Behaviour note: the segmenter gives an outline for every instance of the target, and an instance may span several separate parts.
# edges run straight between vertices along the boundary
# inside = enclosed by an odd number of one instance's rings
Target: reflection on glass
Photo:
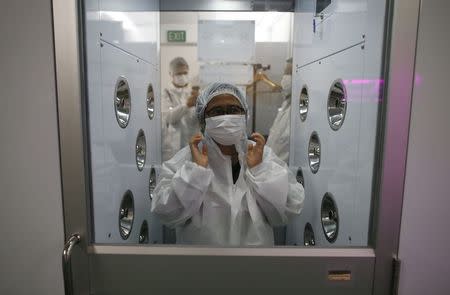
[[[145,165],[146,157],[146,142],[145,135],[142,129],[140,129],[136,141],[136,164],[139,171],[142,171]]]
[[[147,95],[146,99],[147,103],[147,111],[149,119],[151,120],[154,118],[155,108],[155,101],[153,87],[151,83],[148,87],[147,91]]]
[[[303,238],[304,238],[304,245],[307,246],[315,246],[315,239],[314,232],[310,223],[307,223],[305,226]]]
[[[309,100],[308,90],[307,90],[306,86],[303,86],[303,87],[300,94],[300,117],[301,121],[305,121],[307,116]]]
[[[125,240],[129,238],[132,229],[134,218],[134,201],[132,192],[129,189],[124,195],[124,196],[121,203],[119,214],[119,224],[120,236]]]
[[[308,155],[309,163],[311,170],[314,174],[318,172],[320,165],[320,157],[321,153],[320,148],[320,141],[318,136],[316,132],[313,132],[310,138],[308,149]]]
[[[341,80],[339,80],[334,82],[330,89],[327,106],[328,114],[328,119],[330,127],[335,131],[339,129],[342,125],[344,121],[346,112],[347,104],[346,90],[344,85]]]
[[[149,232],[148,225],[146,220],[144,220],[141,226],[139,237],[139,244],[148,244],[149,242]]]
[[[124,0],[123,11],[93,11],[85,16],[87,79],[89,119],[88,130],[92,180],[100,180],[105,175],[112,175],[110,189],[105,190],[103,185],[92,185],[93,211],[95,243],[159,242],[198,243],[208,244],[204,234],[186,241],[187,232],[202,225],[199,220],[210,219],[205,230],[213,233],[209,245],[233,246],[256,245],[251,237],[230,234],[230,223],[237,228],[236,233],[249,232],[244,229],[253,220],[236,225],[237,221],[245,219],[245,212],[260,210],[264,227],[264,245],[271,245],[270,240],[281,221],[287,221],[284,235],[275,233],[281,244],[319,246],[334,241],[332,246],[367,245],[370,214],[359,214],[352,227],[346,226],[354,211],[370,212],[372,168],[376,153],[374,142],[378,126],[378,100],[383,78],[368,70],[384,63],[374,60],[373,52],[383,48],[368,35],[363,40],[366,51],[359,46],[340,47],[363,36],[366,25],[357,25],[371,13],[370,8],[350,4],[337,12],[330,1],[319,1],[323,16],[332,15],[338,27],[342,23],[355,22],[356,36],[342,28],[317,27],[323,39],[311,38],[310,31],[298,29],[319,19],[314,13],[295,15],[287,12],[175,11],[169,12],[143,11]],[[287,219],[271,216],[259,199],[256,203],[248,203],[254,199],[245,195],[229,219],[231,204],[218,202],[191,205],[196,210],[171,221],[157,214],[178,212],[179,208],[166,209],[160,186],[179,186],[183,178],[178,177],[191,163],[196,169],[188,144],[193,135],[208,127],[212,132],[205,133],[198,145],[200,153],[207,136],[214,134],[215,126],[218,141],[229,142],[232,126],[220,128],[233,122],[207,126],[206,121],[199,122],[195,105],[210,82],[231,82],[241,90],[248,105],[244,127],[248,138],[255,130],[267,140],[264,150],[279,158],[276,167],[290,165],[289,183],[298,188],[308,182],[304,207],[299,218]],[[229,189],[241,185],[239,176],[248,176],[248,163],[230,163],[223,179],[217,180],[226,162],[211,143],[208,149],[208,165],[200,170],[206,174],[187,184],[186,190],[178,190],[181,201],[173,201],[175,205],[185,202],[186,192],[202,184],[206,185],[203,194],[213,196],[217,191],[209,191],[209,187]],[[323,197],[325,186],[337,197],[346,196],[339,205],[340,228],[338,234],[347,239],[336,239],[338,228],[336,199]],[[120,212],[108,212],[111,193],[120,197],[128,188],[127,197],[115,200],[114,208],[121,206]],[[173,28],[184,32],[182,40],[168,39]],[[273,179],[274,169],[261,166],[261,170],[252,169]],[[173,229],[173,238],[162,234],[164,225]],[[270,192],[268,202],[276,201],[278,194]],[[131,95],[133,95],[133,122],[129,125],[131,113]],[[213,184],[205,184],[210,179],[204,170],[211,171]],[[120,237],[117,233],[117,214],[120,214]],[[178,153],[179,162],[166,164]],[[134,216],[136,225],[135,233],[130,233]],[[358,186],[352,186],[350,182],[358,177]],[[322,40],[340,40],[339,44]],[[322,225],[327,239],[322,239]],[[238,155],[238,160],[245,159],[245,155]],[[361,120],[365,129],[360,133]],[[277,191],[278,187],[274,185],[269,189]],[[205,34],[199,34],[199,25]],[[186,153],[179,152],[186,147]]]
[[[127,81],[125,77],[120,77],[117,81],[115,91],[114,105],[115,109],[116,118],[118,123],[121,128],[127,127],[130,118],[131,104],[131,99],[129,86]]]
[[[334,200],[330,193],[326,193],[322,200],[321,211],[321,220],[323,231],[327,240],[331,243],[335,242],[338,234],[339,226],[339,222],[338,209]]]

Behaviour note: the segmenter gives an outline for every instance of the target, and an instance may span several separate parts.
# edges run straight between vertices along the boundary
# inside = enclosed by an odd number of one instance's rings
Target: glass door
[[[210,292],[216,290],[293,290],[340,294],[385,294],[391,287],[393,257],[396,253],[400,218],[409,113],[413,74],[415,33],[408,29],[417,22],[418,5],[396,1],[301,1],[143,1],[84,0],[64,4],[53,0],[61,152],[66,238],[79,233],[80,243],[66,259],[66,285],[77,294],[134,294],[157,291],[166,294],[187,290]],[[223,133],[213,123],[231,124],[228,118],[242,118],[238,142],[230,138],[230,129]],[[403,78],[401,88],[397,81],[400,71]]]

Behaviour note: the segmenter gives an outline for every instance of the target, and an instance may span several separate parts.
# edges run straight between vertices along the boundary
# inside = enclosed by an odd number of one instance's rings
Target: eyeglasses
[[[211,109],[205,112],[206,117],[212,117],[224,115],[240,115],[245,114],[245,110],[241,107],[236,105],[231,105],[227,106],[218,106]]]

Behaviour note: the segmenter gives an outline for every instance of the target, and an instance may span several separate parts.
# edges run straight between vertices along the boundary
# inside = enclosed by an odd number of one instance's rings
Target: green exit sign
[[[167,31],[167,38],[168,42],[186,42],[186,31],[179,31],[181,30],[175,31],[169,31],[171,30]]]

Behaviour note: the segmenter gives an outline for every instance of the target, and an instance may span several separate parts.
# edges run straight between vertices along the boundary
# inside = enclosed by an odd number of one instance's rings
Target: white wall
[[[449,248],[450,240],[449,229],[450,191],[449,187],[450,167],[450,141],[449,120],[450,100],[448,87],[449,80],[450,59],[448,55],[450,46],[450,40],[448,33],[450,27],[447,16],[450,6],[448,2],[440,1],[441,6],[433,2],[424,0],[421,6],[416,64],[416,80],[413,97],[407,165],[399,254],[402,263],[400,277],[399,294],[404,295],[427,294],[440,295],[449,294],[448,287],[448,279],[450,271],[450,252]]]
[[[0,20],[0,91],[1,105],[0,128],[0,186],[1,190],[0,239],[0,294],[64,294],[61,264],[61,254],[64,240],[60,178],[55,85],[51,0],[32,1],[16,0],[14,1],[2,1],[2,16]]]

